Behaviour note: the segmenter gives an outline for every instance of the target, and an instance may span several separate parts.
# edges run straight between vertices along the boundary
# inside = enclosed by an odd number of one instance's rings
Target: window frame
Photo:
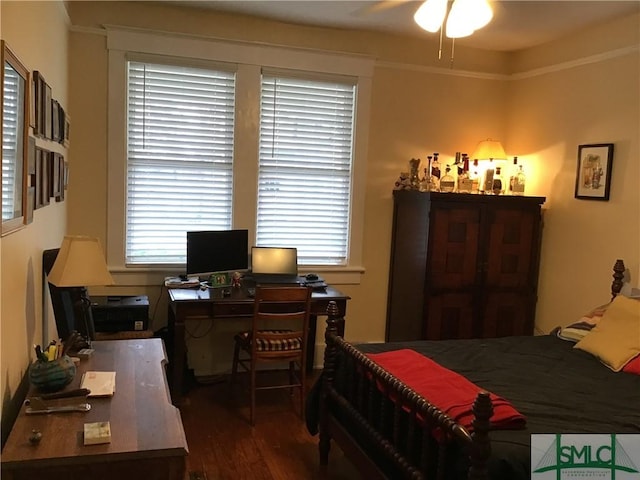
[[[108,145],[107,226],[106,255],[109,266],[119,284],[136,283],[135,275],[147,272],[169,274],[182,271],[185,267],[178,264],[133,266],[125,266],[126,164],[126,125],[127,61],[174,62],[191,66],[207,67],[234,68],[236,73],[236,120],[234,146],[233,189],[234,204],[232,226],[247,225],[250,241],[254,241],[257,210],[258,155],[260,110],[259,105],[261,72],[263,68],[276,68],[283,71],[317,73],[319,79],[334,76],[349,76],[357,78],[355,121],[353,148],[352,201],[350,216],[348,266],[314,267],[314,271],[338,273],[345,283],[358,283],[362,272],[362,244],[370,102],[374,61],[371,57],[271,45],[263,45],[157,32],[147,32],[107,26],[108,70]]]

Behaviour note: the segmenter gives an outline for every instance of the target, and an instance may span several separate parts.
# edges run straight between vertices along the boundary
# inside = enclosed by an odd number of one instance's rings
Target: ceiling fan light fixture
[[[492,18],[493,12],[487,0],[455,0],[449,13],[446,24],[446,36],[450,38],[461,38],[471,35],[474,31],[487,25]]]
[[[429,32],[436,33],[442,26],[447,12],[448,0],[426,0],[417,10],[414,15],[414,21],[423,29]]]

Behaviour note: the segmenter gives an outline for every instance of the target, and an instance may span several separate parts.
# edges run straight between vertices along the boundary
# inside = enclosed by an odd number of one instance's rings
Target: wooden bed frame
[[[457,423],[405,384],[387,372],[338,335],[338,324],[345,320],[339,316],[337,306],[332,301],[328,308],[327,328],[325,334],[326,345],[319,408],[319,450],[321,466],[328,466],[331,439],[337,443],[347,457],[367,479],[405,478],[416,479],[444,479],[448,472],[447,455],[454,443],[465,448],[469,456],[468,479],[489,479],[487,462],[491,454],[491,448],[488,431],[493,410],[488,392],[481,392],[476,399],[473,408],[473,434]],[[621,291],[625,268],[622,260],[617,260],[613,268],[612,299]],[[348,365],[346,377],[337,368],[338,361]],[[434,430],[439,432],[437,438],[432,434]]]

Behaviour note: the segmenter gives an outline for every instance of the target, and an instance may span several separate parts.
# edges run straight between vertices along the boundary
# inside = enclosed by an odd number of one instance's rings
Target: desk
[[[169,340],[172,344],[169,359],[169,379],[173,401],[176,405],[180,403],[183,392],[183,377],[185,366],[186,347],[185,342],[185,320],[249,318],[253,316],[254,300],[248,296],[246,288],[252,286],[247,284],[239,288],[229,288],[232,294],[228,297],[223,297],[221,288],[205,289],[169,289],[168,316]],[[341,316],[345,316],[347,301],[351,298],[329,285],[325,292],[313,292],[311,305],[312,311],[310,317],[310,329],[308,338],[309,346],[307,353],[307,367],[309,372],[313,367],[317,319],[318,315],[326,315],[327,307],[330,301],[335,301]],[[342,323],[339,327],[339,334],[344,336],[344,326]]]
[[[93,342],[94,354],[90,359],[82,361],[72,382],[66,389],[79,388],[82,372],[89,370],[116,371],[116,392],[112,398],[88,398],[92,410],[86,413],[79,412],[35,415],[26,415],[23,405],[1,455],[2,480],[32,480],[37,478],[51,480],[105,480],[137,478],[160,480],[185,480],[187,445],[179,410],[171,404],[164,369],[166,359],[162,339],[154,339],[99,341]],[[112,439],[110,444],[83,446],[83,423],[110,420]],[[28,436],[33,428],[42,431],[42,440],[36,447],[28,443]],[[37,394],[32,390],[29,395]]]

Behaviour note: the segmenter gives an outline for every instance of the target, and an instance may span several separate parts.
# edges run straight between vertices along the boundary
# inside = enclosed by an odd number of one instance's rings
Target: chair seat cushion
[[[302,350],[302,337],[296,337],[294,338],[258,338],[256,342],[257,351],[287,351]],[[251,332],[245,331],[235,335],[235,340],[241,343],[245,348],[249,349],[251,345]],[[291,332],[291,330],[260,330],[261,333],[276,334],[286,334]]]

